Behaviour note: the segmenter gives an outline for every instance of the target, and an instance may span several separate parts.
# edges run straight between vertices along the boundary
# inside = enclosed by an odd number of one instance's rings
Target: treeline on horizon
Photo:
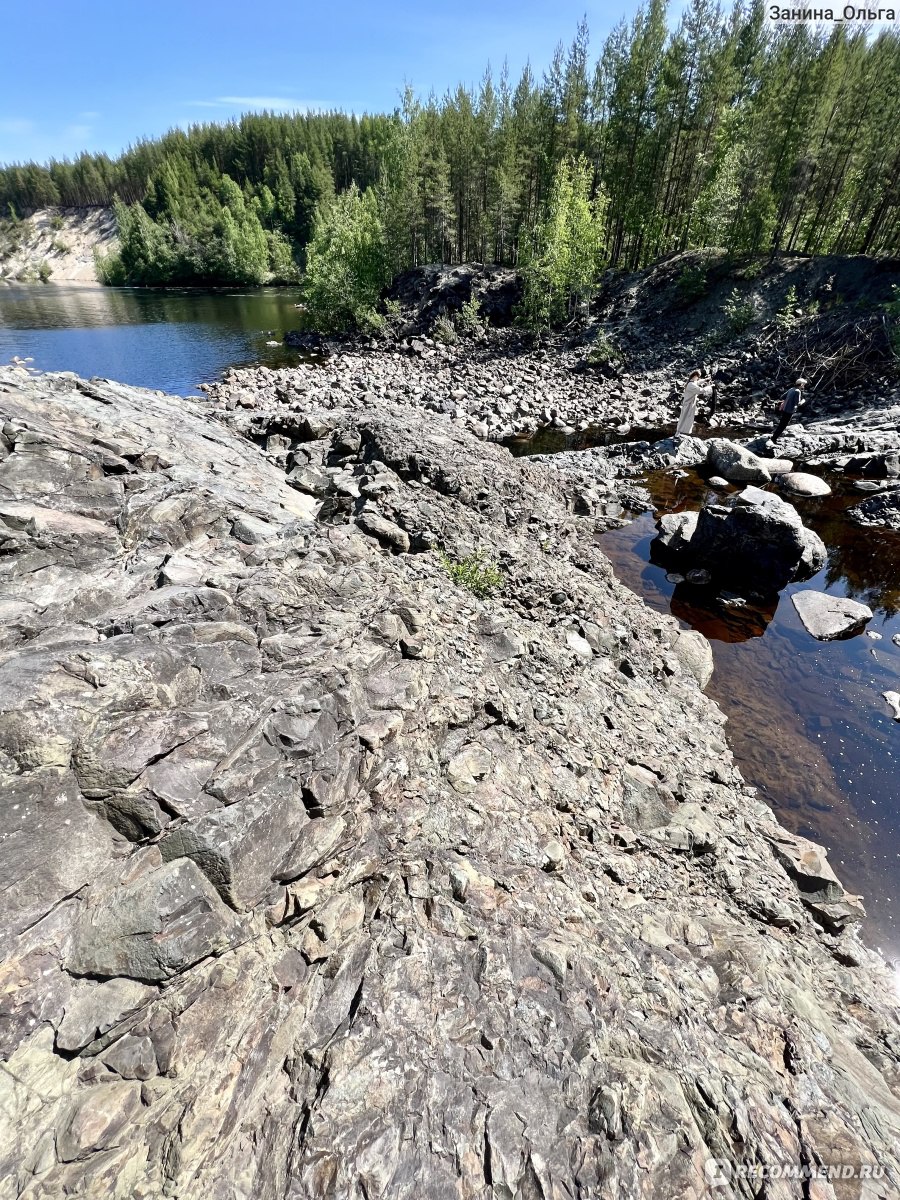
[[[202,124],[136,143],[115,160],[103,154],[0,169],[0,214],[25,215],[39,207],[117,205],[123,252],[108,268],[110,281],[136,283],[255,283],[296,278],[312,238],[349,193],[366,195],[365,220],[381,231],[385,272],[433,261],[489,261],[518,266],[527,259],[557,197],[561,166],[586,180],[605,266],[633,270],[673,251],[716,245],[737,256],[765,252],[900,254],[900,32],[893,27],[874,34],[849,26],[768,25],[763,4],[738,2],[728,11],[713,0],[692,0],[674,30],[668,26],[666,0],[646,0],[633,18],[616,26],[593,59],[584,22],[567,49],[560,46],[540,80],[526,67],[517,81],[486,71],[480,84],[419,100],[408,91],[399,110],[389,115],[250,114],[225,125]]]

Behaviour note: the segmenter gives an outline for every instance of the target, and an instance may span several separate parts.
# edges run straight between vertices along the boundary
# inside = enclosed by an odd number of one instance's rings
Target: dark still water
[[[667,581],[666,571],[650,562],[650,542],[655,535],[654,513],[645,513],[628,526],[602,536],[602,546],[621,580],[659,611],[670,612],[711,639],[716,670],[707,690],[729,717],[727,735],[746,780],[756,786],[787,828],[827,845],[830,860],[847,888],[862,894],[868,914],[867,937],[890,959],[900,959],[900,730],[881,692],[900,691],[900,647],[891,641],[900,631],[900,536],[882,531],[860,529],[842,515],[847,507],[863,498],[849,480],[829,476],[835,495],[817,500],[793,500],[807,524],[820,534],[830,553],[825,569],[809,581],[790,586],[766,608],[722,602],[713,589]],[[861,600],[875,614],[865,632],[847,640],[825,643],[813,639],[804,629],[790,600],[793,591],[813,589]],[[660,471],[647,479],[657,514],[698,508],[713,493],[696,473],[680,479]]]
[[[297,289],[258,288],[239,291],[114,289],[82,284],[0,284],[0,363],[7,363],[13,355],[34,360],[29,365],[44,371],[69,370],[85,377],[99,376],[177,394],[195,393],[198,383],[217,379],[228,366],[260,362],[273,366],[296,364],[300,354],[280,345],[284,332],[301,326]]]

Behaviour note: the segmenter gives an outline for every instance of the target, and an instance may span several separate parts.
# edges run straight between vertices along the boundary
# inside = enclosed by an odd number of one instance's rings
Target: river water
[[[708,689],[729,717],[729,739],[745,778],[756,786],[788,827],[825,844],[845,884],[865,895],[870,940],[892,958],[900,958],[900,916],[895,916],[900,880],[900,723],[892,720],[881,691],[900,690],[900,648],[890,639],[900,632],[900,538],[876,531],[861,531],[842,515],[847,506],[862,498],[849,481],[835,477],[835,496],[798,503],[806,522],[822,536],[830,553],[825,570],[809,582],[788,588],[770,608],[726,607],[704,589],[669,582],[663,569],[649,562],[655,515],[701,506],[711,491],[696,473],[679,478],[661,471],[646,479],[655,508],[601,538],[619,577],[654,608],[675,614],[684,625],[699,629],[711,640],[717,668]],[[259,362],[274,366],[296,363],[300,353],[280,345],[284,332],[301,326],[298,292],[289,288],[224,291],[115,289],[53,283],[0,285],[0,364],[17,355],[41,370],[70,370],[86,377],[101,376],[186,396],[231,366]],[[877,640],[864,635],[834,643],[818,643],[805,632],[789,599],[797,587],[810,587],[864,600],[875,612],[868,631],[883,635]],[[552,431],[513,452],[547,452],[622,438],[622,434],[581,439]],[[631,430],[629,441],[644,436],[644,431]]]
[[[32,366],[45,371],[70,370],[84,377],[98,376],[181,395],[196,393],[198,383],[216,380],[230,366],[257,362],[276,367],[298,362],[298,352],[280,345],[284,332],[301,326],[298,290],[269,288],[207,291],[192,289],[113,289],[84,284],[0,284],[0,365],[15,355],[33,359]]]
[[[900,723],[894,720],[881,692],[900,689],[900,647],[891,640],[900,633],[900,536],[879,530],[862,530],[844,516],[845,509],[865,495],[840,475],[826,476],[835,490],[831,497],[806,500],[792,498],[807,525],[819,532],[829,552],[825,568],[811,580],[789,586],[767,608],[723,604],[713,589],[668,581],[665,569],[649,561],[657,515],[701,507],[705,501],[723,499],[693,471],[680,479],[670,472],[656,472],[645,478],[655,509],[602,536],[601,544],[620,579],[656,610],[674,614],[684,626],[698,629],[711,640],[716,668],[707,690],[728,716],[727,736],[746,780],[755,786],[788,828],[827,846],[831,863],[848,889],[862,893],[868,916],[866,935],[890,960],[900,958]],[[800,589],[814,589],[862,601],[874,611],[865,633],[828,644],[813,639],[803,627],[789,596]]]

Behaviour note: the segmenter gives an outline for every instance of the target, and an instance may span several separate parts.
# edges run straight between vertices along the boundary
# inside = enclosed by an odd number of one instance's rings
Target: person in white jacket
[[[697,401],[699,396],[709,396],[712,392],[712,384],[708,384],[702,379],[700,370],[695,370],[691,373],[683,393],[681,410],[676,430],[676,435],[690,435],[697,415]]]

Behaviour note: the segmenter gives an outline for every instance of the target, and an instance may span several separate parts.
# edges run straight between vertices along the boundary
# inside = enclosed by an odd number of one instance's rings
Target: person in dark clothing
[[[787,390],[779,404],[779,419],[773,432],[773,440],[780,437],[798,410],[805,402],[803,394],[807,381],[801,377],[796,380],[795,386]]]

